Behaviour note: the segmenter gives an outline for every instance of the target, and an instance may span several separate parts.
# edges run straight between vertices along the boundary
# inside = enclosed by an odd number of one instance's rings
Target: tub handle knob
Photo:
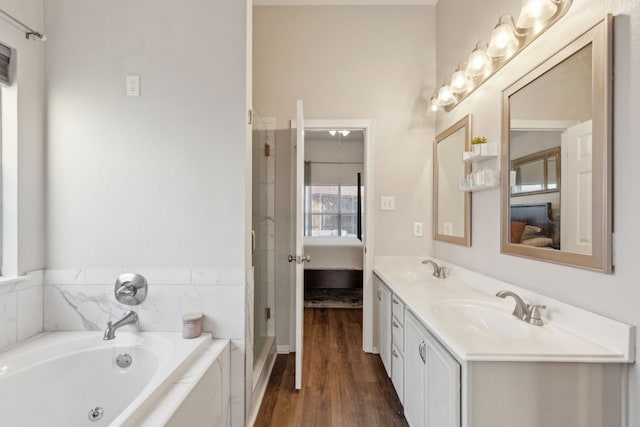
[[[144,277],[138,274],[130,273],[124,273],[119,276],[115,284],[114,294],[117,301],[127,305],[137,305],[141,303],[145,300],[147,292],[147,282]]]
[[[129,298],[134,298],[137,293],[137,289],[130,283],[132,282],[128,282],[124,284],[116,291],[117,295],[122,297]]]

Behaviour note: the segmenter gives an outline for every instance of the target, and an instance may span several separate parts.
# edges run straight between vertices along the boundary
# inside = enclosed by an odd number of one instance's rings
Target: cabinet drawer
[[[399,398],[402,403],[404,402],[403,389],[404,391],[404,359],[401,352],[397,348],[394,344],[392,351],[392,359],[391,363],[392,367],[392,374],[391,376],[392,382]]]
[[[404,324],[404,309],[405,307],[403,302],[394,294],[392,294],[392,313],[395,318],[399,320],[400,324]]]
[[[392,331],[393,345],[402,353],[404,353],[404,328],[402,323],[394,316],[392,319]]]

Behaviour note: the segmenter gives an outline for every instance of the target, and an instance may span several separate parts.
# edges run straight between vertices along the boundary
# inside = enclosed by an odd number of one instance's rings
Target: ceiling
[[[256,6],[396,6],[419,5],[436,5],[439,0],[253,0],[253,5]]]

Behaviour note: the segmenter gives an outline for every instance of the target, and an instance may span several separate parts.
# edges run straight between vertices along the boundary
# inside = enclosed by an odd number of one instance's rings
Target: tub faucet
[[[514,310],[512,314],[520,320],[529,321],[530,317],[528,304],[526,304],[522,298],[513,292],[505,290],[502,290],[498,292],[497,291],[496,296],[501,298],[505,298],[509,296],[513,298],[516,304]]]
[[[427,265],[431,265],[433,268],[433,276],[439,278],[446,278],[446,268],[443,266],[441,267],[437,265],[434,261],[426,259],[428,260],[422,260],[422,264]]]
[[[127,311],[122,318],[114,323],[109,321],[105,330],[103,340],[111,340],[115,338],[115,331],[119,328],[123,326],[129,324],[138,322],[138,316],[136,312],[132,311]]]

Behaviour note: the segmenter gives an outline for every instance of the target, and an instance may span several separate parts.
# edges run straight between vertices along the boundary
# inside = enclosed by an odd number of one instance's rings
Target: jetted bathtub
[[[45,333],[0,354],[0,425],[15,427],[48,427],[165,426],[185,424],[197,426],[201,423],[190,412],[195,403],[205,397],[219,414],[207,413],[207,417],[217,417],[217,425],[228,425],[229,347],[227,340],[213,340],[207,333],[196,339],[185,340],[179,333],[164,333],[148,332],[132,333],[118,331],[114,340],[104,341],[100,332],[59,332]]]

